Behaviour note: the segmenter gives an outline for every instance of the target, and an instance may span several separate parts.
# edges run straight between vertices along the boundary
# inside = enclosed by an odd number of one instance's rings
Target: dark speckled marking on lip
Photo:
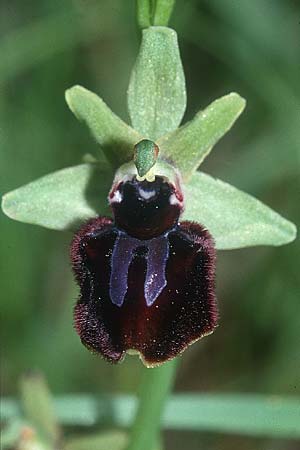
[[[147,366],[154,366],[174,357],[183,351],[188,345],[213,331],[217,322],[217,309],[214,289],[215,267],[215,254],[213,241],[208,231],[198,224],[189,222],[177,223],[181,210],[180,203],[170,202],[170,198],[174,193],[174,187],[158,177],[157,184],[148,187],[156,190],[156,195],[147,195],[148,189],[144,182],[130,181],[130,190],[120,184],[121,202],[112,205],[115,221],[109,218],[101,217],[88,221],[75,235],[71,247],[71,258],[74,272],[80,288],[80,296],[74,311],[75,327],[84,345],[113,363],[123,359],[127,350],[137,350]],[[143,224],[146,217],[149,226],[145,232]],[[142,188],[146,193],[142,199],[138,192]]]

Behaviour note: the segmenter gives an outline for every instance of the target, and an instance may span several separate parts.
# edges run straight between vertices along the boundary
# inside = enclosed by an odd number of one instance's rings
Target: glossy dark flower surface
[[[84,345],[113,363],[123,359],[126,351],[137,351],[147,366],[154,366],[173,358],[185,349],[188,345],[213,331],[217,320],[217,313],[214,289],[215,254],[213,241],[208,231],[198,224],[190,222],[178,222],[183,206],[183,197],[179,185],[159,176],[153,181],[139,181],[134,177],[115,182],[109,196],[114,218],[101,217],[91,220],[80,229],[73,239],[71,250],[73,269],[81,291],[75,310],[75,327]]]

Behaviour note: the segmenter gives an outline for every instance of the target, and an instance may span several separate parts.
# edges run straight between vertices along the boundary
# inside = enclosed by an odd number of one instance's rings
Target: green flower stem
[[[163,410],[169,393],[172,387],[176,372],[178,361],[175,359],[158,368],[150,369],[144,369],[144,373],[141,386],[140,403],[136,415],[135,421],[132,428],[129,445],[127,450],[153,450],[157,441]]]
[[[175,0],[136,0],[137,18],[138,25],[142,29],[147,28],[153,25],[158,26],[167,26],[175,4]]]
[[[156,0],[155,13],[154,11],[153,21],[153,25],[158,26],[167,26],[175,4],[175,0]]]
[[[151,16],[152,16],[151,11],[152,10],[151,5],[151,1],[149,0],[136,0],[137,20],[138,24],[141,29],[149,27],[152,25]]]

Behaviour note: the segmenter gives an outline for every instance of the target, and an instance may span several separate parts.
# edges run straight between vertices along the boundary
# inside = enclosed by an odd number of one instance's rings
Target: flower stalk
[[[136,0],[137,20],[138,24],[141,29],[149,27],[153,25],[158,26],[167,26],[175,4],[175,0]]]
[[[171,390],[174,382],[178,365],[178,358],[177,358],[159,367],[151,369],[143,368],[143,376],[140,389],[140,400],[135,419],[132,429],[129,444],[126,450],[153,450],[157,441],[160,428],[161,419],[166,401]]]

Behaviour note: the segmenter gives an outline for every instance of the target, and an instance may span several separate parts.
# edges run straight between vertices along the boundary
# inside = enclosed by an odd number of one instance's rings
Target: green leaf
[[[101,167],[95,164],[83,164],[77,166],[71,167],[52,173],[15,190],[10,192],[3,196],[2,208],[6,215],[13,219],[24,222],[38,225],[57,230],[76,229],[81,223],[90,218],[99,215],[105,215],[109,214],[107,196],[113,180],[113,174],[109,166],[102,165]]]
[[[196,221],[206,226],[214,238],[218,249],[230,249],[261,245],[270,245],[279,246],[290,242],[294,240],[296,236],[296,229],[295,225],[282,217],[274,211],[255,198],[245,193],[222,181],[200,172],[196,172],[185,187],[185,209],[182,219],[187,220]]]
[[[177,128],[181,121],[186,108],[186,95],[184,74],[180,57],[177,39],[177,35],[175,31],[166,27],[151,27],[144,30],[139,54],[131,75],[128,92],[128,107],[133,127],[137,130],[145,137],[155,141],[159,137]]]
[[[134,145],[142,139],[140,135],[111,111],[100,97],[88,90],[80,86],[74,86],[66,91],[66,100],[70,109],[78,119],[86,123],[96,140],[102,148],[107,158],[115,168],[133,158],[133,151]]]
[[[128,440],[127,433],[119,431],[114,431],[104,432],[100,434],[88,435],[89,436],[69,440],[64,447],[64,450],[121,450],[125,450]]]
[[[214,431],[243,434],[257,436],[264,436],[298,438],[300,437],[300,399],[288,397],[266,396],[254,394],[243,395],[235,394],[206,394],[200,395],[195,394],[191,395],[182,395],[174,396],[167,405],[164,421],[164,426],[190,430],[200,429]]]
[[[245,107],[245,100],[236,93],[232,93],[214,101],[205,109],[197,113],[195,117],[177,130],[162,137],[157,143],[163,157],[172,162],[179,168],[184,179],[188,179],[191,175],[198,167],[220,138],[230,129]]]
[[[49,444],[57,442],[60,435],[60,429],[56,417],[52,400],[51,394],[44,378],[38,373],[32,373],[21,378],[21,393],[22,407],[25,417],[38,433],[42,440]]]
[[[209,431],[256,436],[263,436],[294,439],[300,438],[300,398],[296,396],[281,396],[253,394],[238,394],[234,393],[222,394],[215,393],[205,394],[191,393],[173,395],[168,399],[162,422],[163,428],[199,431]],[[54,400],[56,414],[62,424],[69,426],[74,425],[88,426],[104,423],[109,419],[114,426],[123,427],[131,426],[136,411],[137,403],[136,397],[125,395],[120,395],[98,398],[91,395],[65,395]],[[2,399],[2,417],[6,420],[14,418],[11,414],[18,412],[17,403],[7,399]]]

